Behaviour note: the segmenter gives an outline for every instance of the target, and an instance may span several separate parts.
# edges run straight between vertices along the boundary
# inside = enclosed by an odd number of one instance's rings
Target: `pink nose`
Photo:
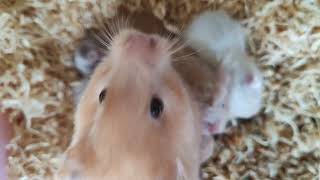
[[[150,50],[154,49],[156,45],[156,41],[152,36],[143,34],[132,34],[130,35],[129,35],[127,40],[126,43],[129,49],[130,48],[132,50]]]

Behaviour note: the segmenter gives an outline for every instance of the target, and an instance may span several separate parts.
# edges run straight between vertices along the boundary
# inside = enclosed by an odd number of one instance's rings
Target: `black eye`
[[[164,107],[163,108],[163,103],[161,99],[157,97],[153,97],[151,101],[150,108],[150,112],[152,117],[156,119],[159,118],[162,112]]]
[[[104,89],[100,92],[99,97],[99,102],[102,103],[102,102],[105,98],[107,91],[108,90]]]

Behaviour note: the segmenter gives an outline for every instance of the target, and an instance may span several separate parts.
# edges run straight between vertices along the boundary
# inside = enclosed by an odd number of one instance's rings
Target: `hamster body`
[[[75,131],[70,145],[65,154],[65,159],[57,175],[56,179],[137,179],[141,180],[158,179],[190,179],[195,180],[199,179],[200,157],[201,124],[199,112],[186,87],[172,65],[172,59],[168,49],[171,45],[168,40],[157,35],[146,34],[139,31],[128,29],[122,29],[113,39],[109,53],[96,68],[79,102],[75,116]]]

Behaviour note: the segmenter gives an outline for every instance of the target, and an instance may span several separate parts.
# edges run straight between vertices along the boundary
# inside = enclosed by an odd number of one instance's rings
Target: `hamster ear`
[[[254,82],[255,78],[253,74],[251,73],[247,73],[249,74],[246,74],[244,78],[243,83],[247,85],[250,85]]]
[[[246,74],[245,74],[244,78],[243,76],[242,84],[245,86],[255,90],[256,91],[261,91],[263,85],[261,84],[263,84],[263,80],[261,74],[253,72],[251,72]]]

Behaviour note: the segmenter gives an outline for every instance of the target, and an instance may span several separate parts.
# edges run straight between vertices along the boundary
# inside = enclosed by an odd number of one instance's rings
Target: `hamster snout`
[[[155,47],[156,43],[156,41],[153,37],[139,33],[133,33],[129,35],[126,41],[126,46],[127,44],[128,48],[141,48],[149,50],[151,50]]]
[[[135,60],[142,61],[147,64],[152,65],[159,63],[163,57],[168,58],[169,51],[168,53],[169,42],[165,39],[157,35],[153,34],[147,34],[134,30],[126,30],[120,33],[122,35],[117,37],[114,41],[115,46],[111,49],[111,56],[120,56],[129,61]]]

